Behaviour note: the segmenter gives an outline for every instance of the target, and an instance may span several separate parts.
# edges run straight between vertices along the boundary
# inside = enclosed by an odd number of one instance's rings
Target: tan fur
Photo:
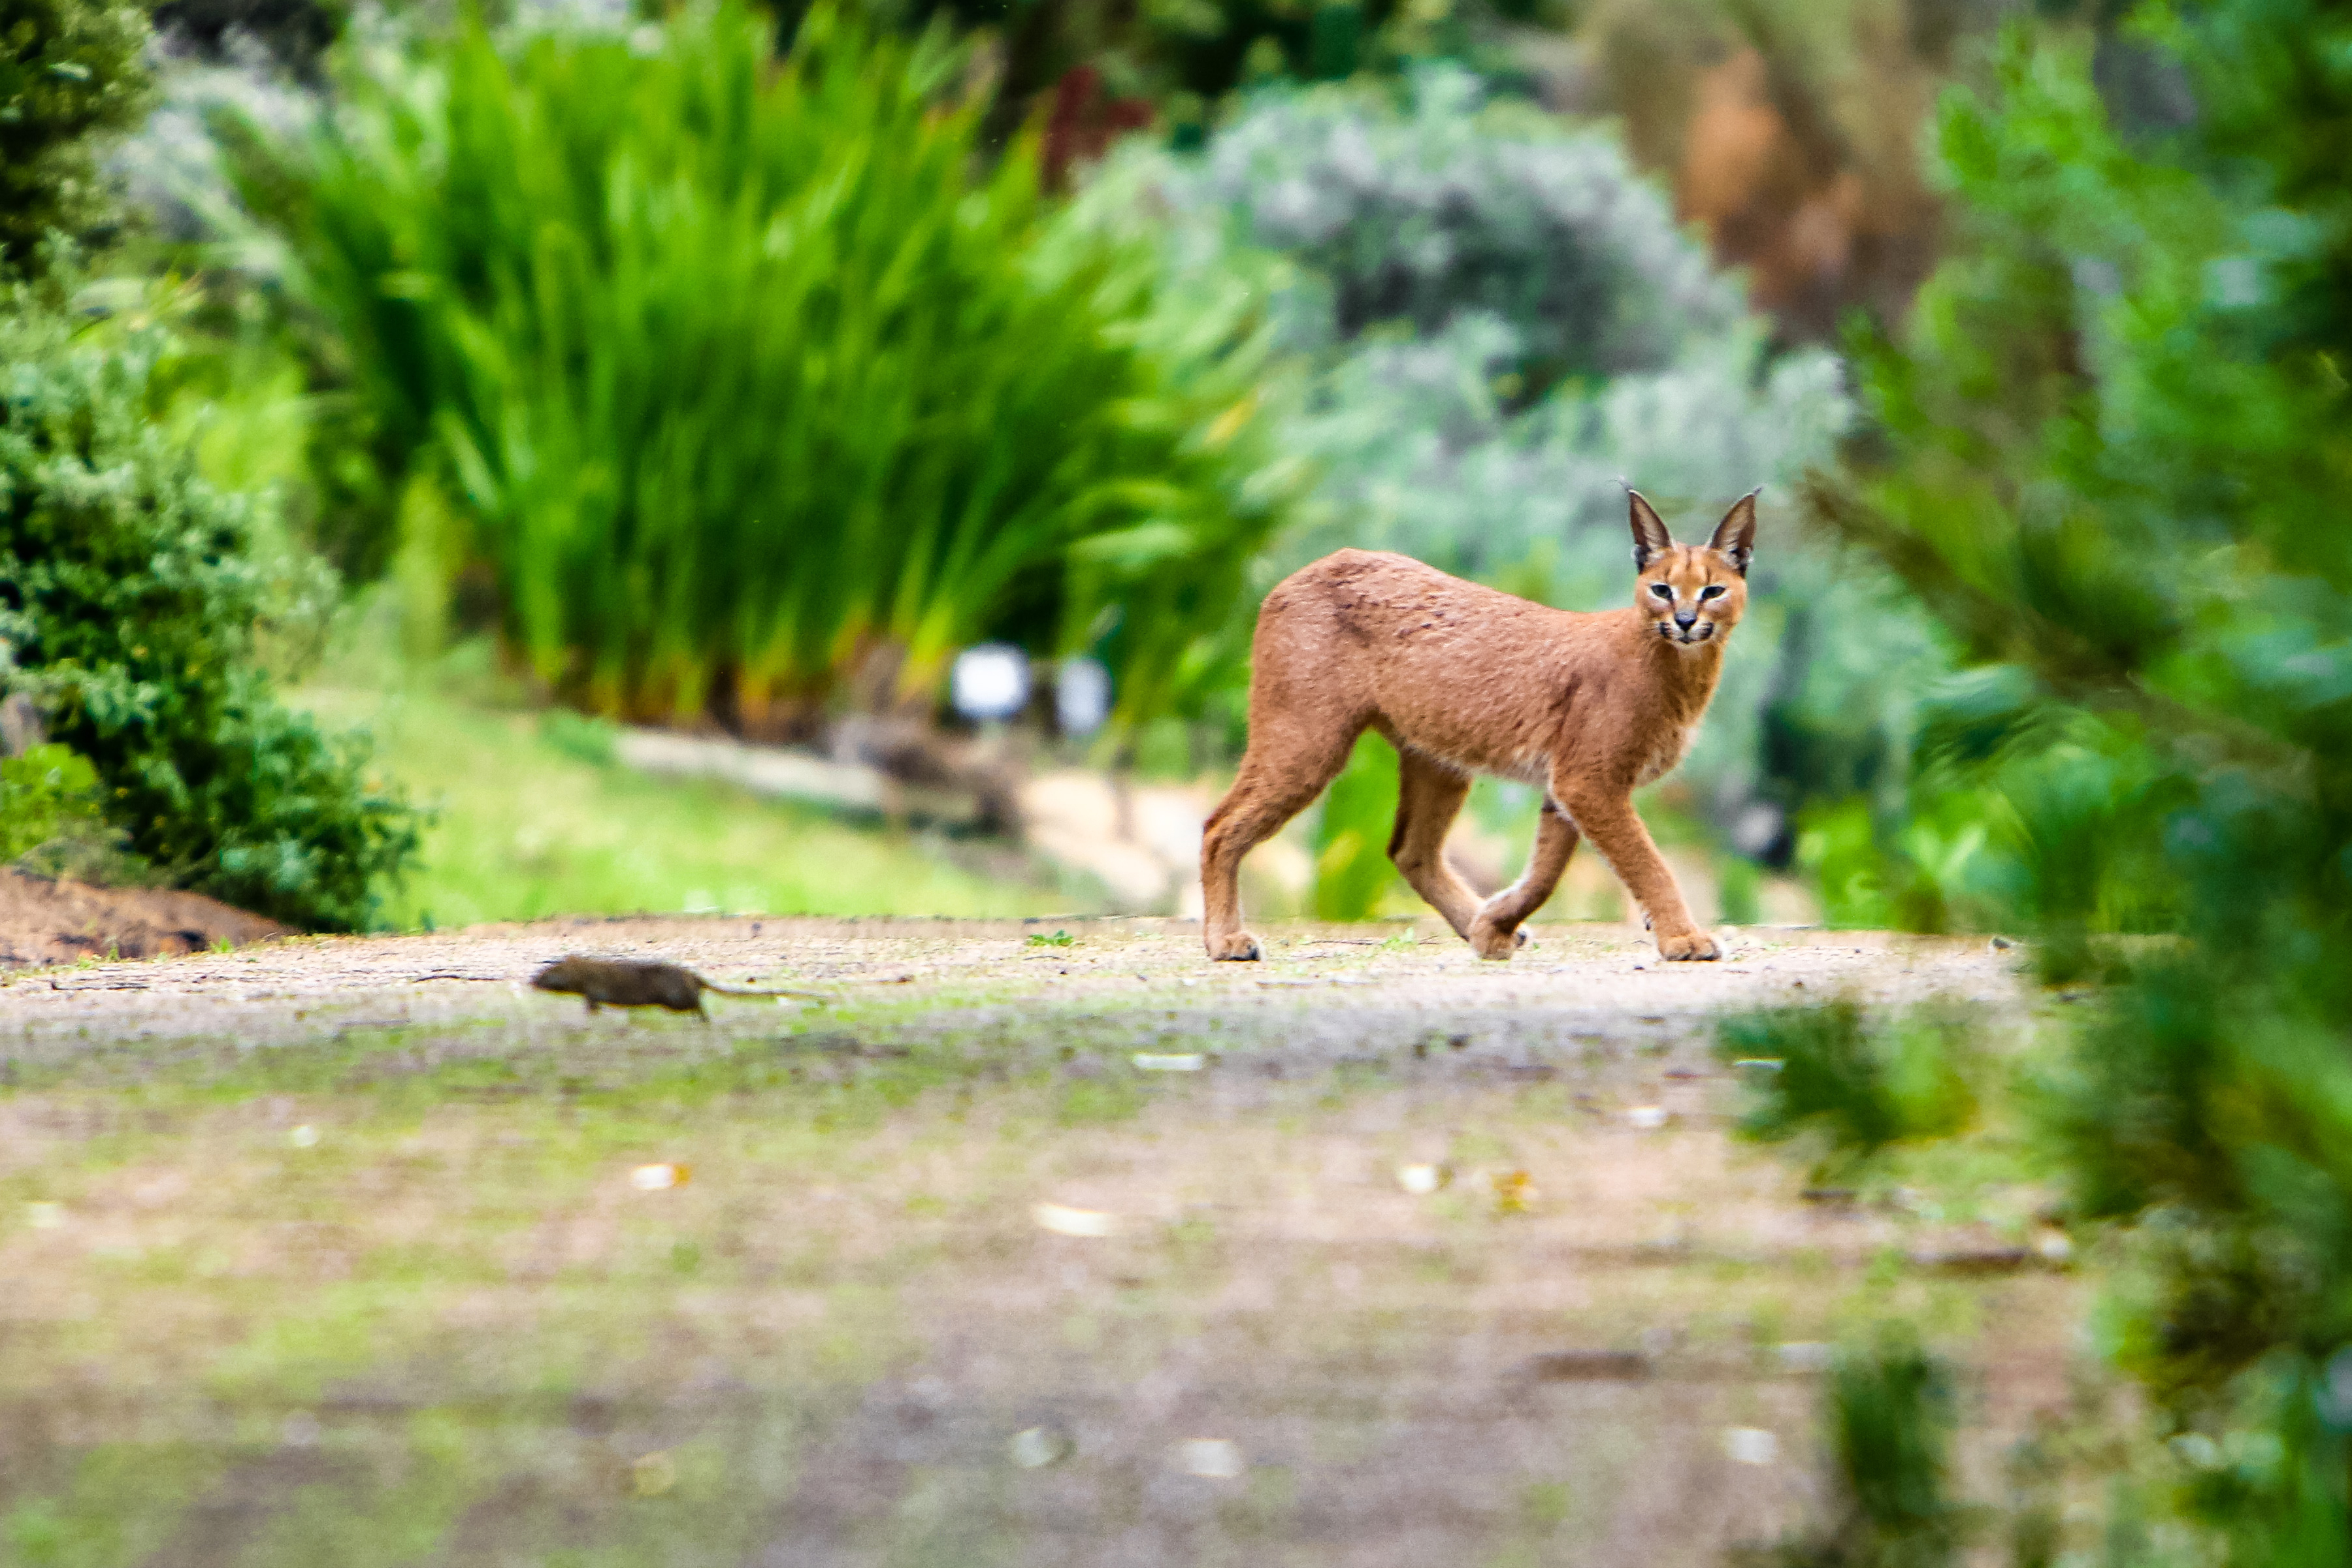
[[[1706,546],[1677,546],[1643,498],[1629,492],[1638,576],[1632,607],[1598,613],[1561,612],[1452,577],[1399,554],[1341,550],[1278,584],[1262,606],[1254,641],[1249,744],[1234,784],[1206,822],[1202,850],[1206,949],[1213,959],[1257,959],[1260,945],[1242,926],[1236,877],[1242,857],[1308,805],[1341,769],[1364,730],[1379,731],[1400,752],[1400,804],[1389,853],[1405,878],[1484,958],[1505,959],[1526,939],[1518,927],[1550,897],[1580,837],[1591,838],[1648,917],[1664,958],[1715,960],[1720,950],[1696,924],[1632,803],[1633,790],[1666,773],[1685,755],[1718,680],[1726,638],[1743,611],[1755,521],[1753,494],[1734,504]],[[1540,785],[1547,795],[1528,867],[1517,882],[1481,903],[1443,858],[1441,846],[1476,772]]]

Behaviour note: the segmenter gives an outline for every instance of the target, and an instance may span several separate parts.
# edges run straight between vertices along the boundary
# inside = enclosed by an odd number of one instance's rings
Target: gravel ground
[[[1433,927],[1266,927],[1267,963],[1209,965],[1186,922],[1076,919],[1004,922],[629,919],[373,939],[300,939],[231,952],[23,973],[0,992],[0,1542],[96,1537],[71,1563],[1697,1563],[1798,1528],[1822,1506],[1815,1431],[1822,1345],[1889,1310],[1924,1321],[1969,1375],[1970,1485],[1993,1489],[2003,1447],[2065,1401],[2076,1289],[2035,1218],[2042,1196],[2002,1172],[1929,1163],[1853,1195],[1808,1194],[1804,1161],[1731,1139],[1739,1090],[1711,1046],[1717,1014],[1832,997],[1965,1008],[2005,1038],[2043,1005],[1987,943],[1762,928],[1729,933],[1724,963],[1666,966],[1626,928],[1548,925],[1512,963],[1486,965]],[[729,985],[814,989],[824,1003],[711,998],[711,1019],[586,1009],[525,985],[538,964],[568,952],[667,958]]]

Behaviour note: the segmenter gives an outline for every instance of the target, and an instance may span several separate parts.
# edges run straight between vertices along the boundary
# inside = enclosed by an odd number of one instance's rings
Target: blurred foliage
[[[1387,856],[1400,796],[1398,761],[1394,747],[1378,734],[1368,732],[1359,739],[1348,764],[1327,788],[1310,843],[1315,858],[1311,910],[1315,918],[1329,921],[1360,921],[1371,918],[1396,878]]]
[[[257,626],[294,598],[318,598],[323,584],[291,562],[276,570],[256,548],[251,502],[205,485],[185,452],[150,418],[164,332],[153,324],[72,328],[57,286],[40,293],[21,286],[0,301],[0,681],[30,694],[45,711],[50,738],[94,769],[105,814],[130,851],[171,880],[296,925],[350,930],[371,924],[383,887],[415,847],[415,821],[404,804],[363,780],[364,743],[356,737],[331,738],[277,703],[256,654]]]
[[[1960,1131],[1974,1120],[1976,1099],[1965,1071],[1966,1022],[1923,1010],[1874,1028],[1852,1000],[1819,1006],[1780,1009],[1727,1018],[1717,1027],[1717,1054],[1746,1068],[1750,1103],[1739,1125],[1742,1135],[1766,1142],[1781,1142],[1811,1133],[1829,1145],[1815,1172],[1817,1180],[1840,1175],[1888,1145],[1906,1140],[1943,1137]]]
[[[64,746],[52,742],[30,747],[21,755],[0,759],[0,863],[11,862],[68,836],[95,828],[101,823],[99,780],[90,763]]]
[[[100,164],[105,135],[132,127],[144,112],[150,84],[140,56],[150,37],[146,12],[137,5],[95,0],[12,0],[0,13],[0,263],[19,274],[43,268],[43,242],[54,232],[79,238],[111,222],[113,212]]]
[[[1511,43],[1516,29],[1563,22],[1570,8],[1561,0],[1162,0],[1134,5],[1108,5],[1097,0],[866,0],[867,15],[906,26],[944,17],[983,40],[998,100],[990,121],[1000,136],[1042,106],[1069,132],[1096,138],[1087,151],[1099,151],[1101,132],[1118,130],[1120,105],[1155,109],[1182,140],[1198,134],[1216,101],[1235,89],[1278,79],[1328,80],[1363,72],[1391,72],[1409,62],[1449,58],[1507,78],[1519,72]]]
[[[232,59],[253,52],[278,69],[306,79],[316,77],[323,53],[340,34],[352,8],[347,0],[163,0],[152,9],[156,33],[177,47],[213,60]]]
[[[1580,11],[1575,27],[1591,78],[1579,94],[1622,121],[1633,156],[1671,181],[1680,216],[1703,226],[1718,264],[1746,268],[1756,298],[1795,339],[1832,340],[1849,310],[1895,321],[1937,258],[1941,205],[1916,152],[1943,84],[1966,73],[1972,49],[2008,8],[1994,0],[1596,0]]]
[[[1150,255],[1052,230],[1027,143],[974,176],[977,109],[949,98],[954,58],[940,38],[879,39],[830,10],[810,15],[781,70],[771,66],[769,24],[730,5],[679,13],[661,30],[488,33],[477,24],[411,49],[355,47],[341,67],[341,103],[310,132],[285,137],[250,121],[236,161],[247,204],[284,229],[298,291],[336,329],[383,502],[331,546],[362,571],[408,551],[452,593],[486,583],[510,645],[556,693],[597,712],[685,721],[712,711],[754,734],[796,732],[829,702],[926,703],[954,649],[1007,636],[1044,654],[1101,646],[1121,677],[1121,715],[1149,713],[1184,682],[1198,627],[1221,626],[1279,499],[1254,480],[1247,321],[1192,320],[1181,363],[1154,350]],[[420,509],[447,524],[394,536],[394,499],[423,485],[459,504]]]
[[[1937,1568],[1959,1560],[1969,1513],[1951,1498],[1952,1441],[1958,1411],[1950,1370],[1899,1326],[1886,1324],[1871,1342],[1843,1348],[1832,1364],[1825,1396],[1835,1517],[1816,1534],[1746,1556],[1758,1568]]]
[[[2352,122],[2352,9],[2311,0],[2219,0],[2142,8],[2134,35],[2195,85],[2199,117],[2166,135],[2118,121],[2104,100],[2086,28],[2021,26],[2005,36],[1994,93],[1949,97],[1937,132],[1961,243],[1922,293],[1903,337],[1857,343],[1873,430],[1844,475],[1814,487],[1821,515],[1904,577],[1978,667],[1937,705],[1917,787],[1977,796],[1987,847],[1948,879],[2003,905],[2034,931],[2046,979],[2111,973],[2122,982],[2041,1085],[2046,1124],[2078,1215],[2124,1226],[2133,1268],[2110,1298],[2102,1337],[2197,1456],[2173,1500],[2181,1516],[2212,1527],[2231,1563],[2344,1563],[2352,1403],[2352,973],[2343,963],[2352,907],[2352,537],[2340,523],[2352,464],[2351,317],[2341,284],[2352,264],[2352,203],[2340,178],[2343,126]],[[1927,869],[1900,843],[1882,842],[1891,884]],[[2153,930],[2176,937],[2119,943],[2104,934]]]

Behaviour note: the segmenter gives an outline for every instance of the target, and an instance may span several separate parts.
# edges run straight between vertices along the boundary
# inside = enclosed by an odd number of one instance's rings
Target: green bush
[[[60,744],[49,743],[32,747],[20,756],[0,759],[0,864],[12,862],[58,839],[94,828],[100,820],[100,784],[92,764]]]
[[[1750,1103],[1739,1127],[1744,1136],[1779,1142],[1811,1131],[1829,1144],[1816,1175],[1836,1174],[1897,1141],[1947,1136],[1964,1129],[1975,1115],[1975,1096],[1962,1069],[1966,1030],[1962,1020],[1923,1012],[1876,1026],[1850,1000],[1820,1006],[1776,1009],[1727,1018],[1718,1026],[1717,1054],[1750,1067]]]
[[[1844,1348],[1833,1363],[1826,1394],[1835,1513],[1820,1532],[1748,1557],[1750,1563],[1778,1568],[1940,1568],[1958,1560],[1970,1517],[1950,1496],[1951,1447],[1957,1412],[1950,1372],[1898,1326],[1884,1326],[1873,1342]]]
[[[21,289],[0,303],[0,683],[29,692],[45,710],[50,738],[94,768],[104,814],[128,849],[171,880],[297,925],[354,930],[370,922],[381,880],[395,873],[417,842],[412,814],[396,799],[362,780],[363,742],[329,737],[278,704],[255,660],[255,633],[277,586],[255,559],[247,501],[211,490],[147,416],[152,375],[163,342],[152,328],[105,340],[87,327],[78,338],[58,309]]]
[[[0,15],[0,264],[21,273],[39,264],[42,244],[53,231],[77,237],[105,219],[110,205],[98,165],[99,135],[135,125],[146,104],[150,86],[140,61],[151,30],[142,6],[99,0],[14,0]]]
[[[2352,1553],[2352,531],[2343,527],[2352,364],[2352,204],[2344,194],[2341,128],[2352,115],[2352,15],[2318,0],[2221,0],[2143,11],[2143,26],[2197,86],[2198,120],[2162,142],[2120,133],[2095,80],[2086,37],[2019,26],[2006,37],[1995,95],[1951,97],[1939,117],[1940,160],[1955,190],[1953,253],[1921,295],[1901,340],[1858,344],[1874,439],[1816,500],[1828,521],[1903,575],[1979,669],[1976,695],[1929,729],[1944,788],[1973,784],[2018,916],[2042,940],[2049,978],[2089,971],[2088,934],[2156,928],[2172,939],[2115,947],[2123,984],[2069,1029],[2072,1048],[2041,1082],[2044,1131],[2078,1215],[2115,1223],[2130,1268],[2117,1279],[2101,1336],[2154,1395],[2163,1428],[2208,1456],[2173,1498],[2180,1519],[2210,1528],[2209,1561],[2345,1564]]]
[[[1179,679],[1202,627],[1221,627],[1274,510],[1249,487],[1246,384],[1174,370],[1136,343],[1156,279],[1148,256],[1049,236],[1034,146],[1021,144],[978,174],[977,110],[945,99],[953,60],[938,42],[876,38],[826,8],[809,15],[780,67],[767,20],[732,3],[680,11],[657,34],[496,36],[472,24],[404,58],[381,50],[342,61],[343,103],[313,134],[281,141],[249,124],[236,161],[249,205],[284,226],[299,290],[338,332],[393,483],[424,475],[464,501],[456,538],[409,539],[446,580],[484,576],[509,645],[561,696],[600,713],[682,720],[713,710],[752,733],[793,731],[828,701],[926,702],[958,647],[1000,635],[1047,654],[1101,646],[1122,678],[1121,714],[1145,712]],[[1216,361],[1231,334],[1195,322],[1195,360]]]

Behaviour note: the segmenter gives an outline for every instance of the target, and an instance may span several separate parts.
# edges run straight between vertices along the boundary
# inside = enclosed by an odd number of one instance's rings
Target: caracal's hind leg
[[[1529,860],[1518,881],[1493,895],[1479,907],[1468,934],[1473,946],[1485,957],[1506,958],[1528,939],[1520,925],[1549,900],[1570,862],[1580,837],[1573,821],[1555,803],[1545,801]]]
[[[1446,861],[1442,851],[1445,837],[1469,790],[1469,777],[1409,749],[1400,748],[1399,804],[1388,855],[1410,885],[1447,921],[1457,934],[1468,939],[1478,907],[1476,896]]]
[[[1254,706],[1251,740],[1234,784],[1204,824],[1202,857],[1205,945],[1211,960],[1257,960],[1262,954],[1257,940],[1242,928],[1237,873],[1243,857],[1303,810],[1346,765],[1362,724],[1307,726],[1296,715],[1258,712]]]

